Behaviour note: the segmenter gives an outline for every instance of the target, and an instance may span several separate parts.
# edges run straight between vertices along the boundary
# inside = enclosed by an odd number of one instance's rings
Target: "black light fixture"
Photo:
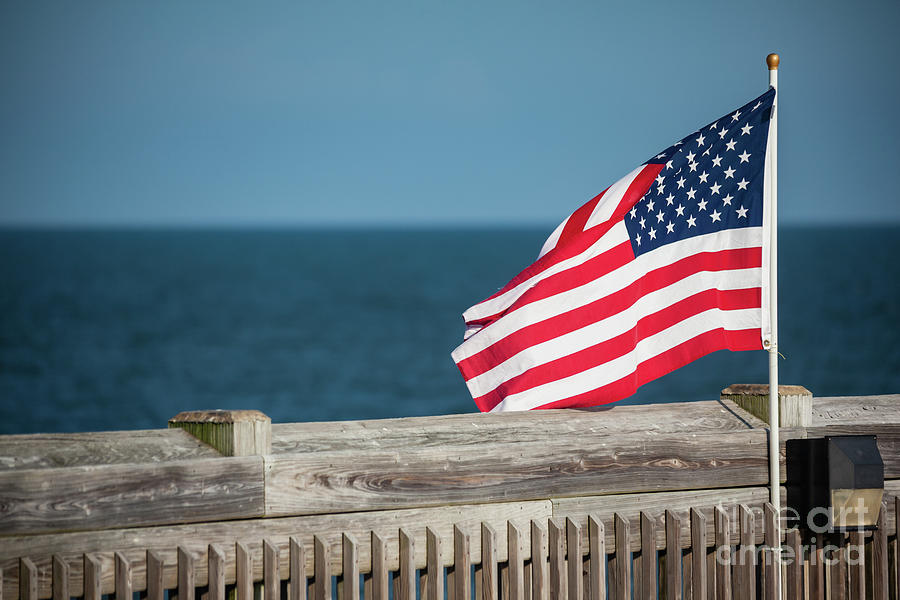
[[[786,469],[787,505],[796,512],[797,525],[802,529],[820,533],[874,528],[878,518],[884,490],[884,465],[877,446],[876,436],[870,435],[853,436],[827,436],[823,438],[787,440],[786,445]]]

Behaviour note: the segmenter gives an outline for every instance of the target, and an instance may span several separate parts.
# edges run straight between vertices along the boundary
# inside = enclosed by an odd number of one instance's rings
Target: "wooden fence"
[[[877,530],[809,539],[790,529],[781,540],[781,565],[775,567],[775,515],[768,501],[766,425],[730,401],[513,415],[465,415],[398,420],[252,426],[253,444],[218,439],[215,449],[179,429],[64,436],[0,436],[0,600],[139,598],[191,600],[372,600],[599,600],[609,598],[774,598],[774,568],[782,569],[782,598],[900,598],[897,529],[900,501],[900,396],[816,400],[804,426],[783,429],[783,439],[841,433],[876,433],[885,464],[886,494]],[[203,418],[226,421],[229,417],[217,412]]]

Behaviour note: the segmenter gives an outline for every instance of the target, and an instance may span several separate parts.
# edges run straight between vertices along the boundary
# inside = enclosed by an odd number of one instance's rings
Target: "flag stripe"
[[[494,406],[507,396],[571,375],[614,359],[634,349],[639,339],[656,334],[691,316],[711,309],[734,310],[750,308],[759,308],[761,299],[761,288],[725,290],[708,289],[689,296],[653,313],[640,318],[634,326],[618,335],[577,351],[532,367],[505,381],[489,392],[475,399],[479,406]]]
[[[760,345],[760,311],[756,309],[732,310],[726,311],[716,308],[690,317],[661,332],[639,340],[634,349],[615,359],[582,371],[574,375],[531,388],[520,393],[508,396],[495,408],[502,410],[526,410],[550,403],[568,399],[596,388],[604,386],[637,371],[638,364],[713,330],[754,330],[757,349]],[[725,346],[717,346],[706,352],[720,349]]]
[[[616,217],[595,225],[567,243],[560,243],[559,239],[555,240],[553,248],[543,250],[538,260],[523,271],[497,292],[484,301],[468,309],[463,316],[467,325],[484,322],[500,314],[525,290],[535,285],[547,276],[575,265],[611,247],[616,243],[629,239],[626,231],[617,232],[621,239],[605,240],[605,234],[619,221]],[[622,179],[596,198],[603,197],[602,207],[614,207],[611,216],[622,217],[646,191],[664,165],[650,164],[637,169]],[[571,215],[551,236],[545,245],[549,245],[554,236],[562,237],[574,215]],[[599,240],[600,246],[594,247]]]
[[[730,330],[719,328],[699,335],[639,364],[634,372],[614,382],[583,393],[559,400],[543,403],[534,409],[550,409],[605,404],[631,395],[641,386],[712,352],[726,348],[738,351],[759,349],[760,341],[760,329]],[[502,404],[492,407],[479,407],[483,412],[503,410]],[[513,407],[505,410],[521,410]]]
[[[746,228],[739,231],[719,232],[687,239],[663,247],[652,253],[645,254],[622,266],[585,284],[558,293],[551,297],[536,300],[512,313],[516,315],[516,319],[502,319],[492,323],[464,342],[452,353],[453,359],[458,363],[482,351],[515,331],[565,313],[570,312],[625,288],[656,270],[706,253],[719,254],[723,258],[732,258],[733,263],[726,262],[724,268],[758,267],[760,259],[758,248],[761,228]],[[741,261],[727,251],[756,248],[752,253],[739,253]],[[687,270],[683,273],[687,275],[697,271]]]
[[[668,285],[659,287],[654,291],[641,296],[643,280],[614,296],[621,296],[612,301],[606,298],[580,311],[578,315],[562,314],[557,318],[537,324],[531,330],[519,331],[470,359],[460,366],[471,392],[476,397],[493,389],[504,381],[539,364],[535,357],[541,356],[540,363],[565,356],[633,329],[639,322],[641,315],[652,314],[692,296],[705,289],[720,291],[755,289],[758,294],[761,268],[723,271],[719,273],[701,270],[689,275],[682,275],[675,269],[665,275],[676,278]],[[586,320],[592,313],[596,320]]]

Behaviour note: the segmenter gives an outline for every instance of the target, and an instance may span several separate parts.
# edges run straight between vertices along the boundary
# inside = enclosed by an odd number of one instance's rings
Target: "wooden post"
[[[271,454],[271,419],[260,411],[254,410],[210,410],[182,412],[168,421],[169,428],[182,428],[199,440],[213,447],[224,456],[247,456]]]
[[[807,427],[811,425],[812,400],[812,393],[803,386],[793,385],[778,385],[780,428]],[[734,384],[721,391],[720,399],[733,401],[740,407],[765,422],[769,424],[769,400],[768,396],[769,388],[768,384]]]

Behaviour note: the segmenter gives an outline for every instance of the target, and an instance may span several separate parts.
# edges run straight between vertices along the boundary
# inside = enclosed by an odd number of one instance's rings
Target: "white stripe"
[[[583,285],[528,304],[492,323],[467,339],[451,353],[456,363],[478,353],[519,329],[569,311],[609,295],[629,285],[651,270],[668,265],[682,258],[699,253],[760,246],[761,227],[721,231],[690,238],[662,246],[655,250],[641,255],[620,268]]]
[[[761,268],[751,268],[726,271],[709,271],[697,273],[639,298],[635,303],[617,314],[538,344],[528,347],[491,369],[467,381],[467,385],[473,397],[477,398],[492,391],[506,381],[535,367],[604,342],[634,328],[641,318],[655,313],[704,290],[715,289],[722,291],[761,287]]]
[[[561,223],[559,225],[547,239],[542,247],[538,258],[543,256],[555,247],[571,215]]]
[[[463,316],[466,323],[497,314],[508,308],[529,289],[541,281],[557,273],[576,267],[613,247],[629,240],[627,229],[623,221],[613,226],[608,232],[582,253],[560,262],[535,275],[501,295],[484,301],[468,309]]]
[[[618,358],[574,375],[508,396],[490,412],[527,410],[578,395],[614,382],[634,372],[639,364],[711,330],[721,327],[730,330],[760,328],[760,309],[729,310],[712,309],[679,322],[672,327],[640,341],[634,350]]]
[[[634,170],[630,173],[613,184],[605,193],[586,222],[584,229],[586,230],[592,227],[605,222],[612,216],[634,179],[649,165],[642,165]]]

